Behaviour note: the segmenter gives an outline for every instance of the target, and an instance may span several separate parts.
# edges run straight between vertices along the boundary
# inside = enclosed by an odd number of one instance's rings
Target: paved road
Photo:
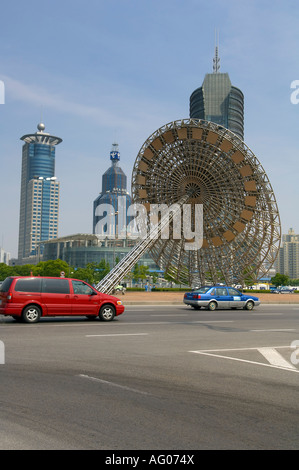
[[[184,306],[127,306],[125,314],[111,323],[81,319],[46,319],[35,325],[21,325],[8,318],[0,322],[0,339],[5,346],[5,363],[0,365],[0,449],[75,449],[136,450],[241,449],[299,449],[299,364],[299,305],[263,305],[251,312],[239,311],[196,311]]]

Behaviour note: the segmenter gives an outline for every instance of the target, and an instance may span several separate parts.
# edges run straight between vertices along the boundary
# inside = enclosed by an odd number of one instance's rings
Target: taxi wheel
[[[105,305],[100,308],[99,316],[100,320],[105,321],[112,321],[115,315],[115,309],[113,305]]]
[[[212,301],[211,301],[208,306],[208,308],[211,312],[212,311],[216,310],[217,305],[216,302]]]
[[[248,301],[245,306],[245,309],[248,310],[252,310],[254,308],[254,304],[253,301]]]

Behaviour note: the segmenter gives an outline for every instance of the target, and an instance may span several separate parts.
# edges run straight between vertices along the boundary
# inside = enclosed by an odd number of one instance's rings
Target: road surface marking
[[[278,363],[278,353],[276,354],[274,359],[274,354],[270,355],[270,354],[269,349],[273,350],[279,348],[288,348],[291,346],[277,346],[274,348],[249,348],[227,349],[204,350],[190,351],[189,352],[197,354],[220,358],[223,359],[228,359],[240,362],[243,362],[262,366],[267,367],[280,369],[289,371],[299,373],[299,370],[294,367],[286,361],[283,363],[288,365],[281,365],[284,360],[281,355],[280,366]],[[268,363],[268,364],[260,362],[243,359],[225,355],[221,354],[214,354],[217,352],[222,352],[224,353],[230,351],[240,351],[253,350],[260,351],[260,349],[264,350],[265,354],[261,353],[270,363],[270,356],[272,361],[276,361],[277,364]],[[266,353],[268,357],[265,356]]]
[[[249,330],[252,332],[275,332],[292,331],[297,331],[294,329],[255,329],[253,330]]]
[[[102,334],[96,335],[98,334],[90,335],[84,335],[87,337],[101,337],[118,336],[139,336],[148,335],[148,333],[138,333],[132,334],[134,333],[127,334],[123,334],[117,333],[115,334]]]
[[[263,347],[265,348],[258,348],[258,351],[267,359],[269,363],[275,366],[279,366],[288,368],[292,369],[296,369],[296,368],[282,357],[280,353],[273,348]]]
[[[266,312],[264,313],[252,313],[252,316],[271,316],[273,315],[278,316],[285,315],[282,313],[276,313]]]
[[[94,377],[82,374],[79,374],[79,377],[83,378],[96,382],[103,384],[112,386],[126,390],[141,394],[146,395],[150,395],[148,392],[142,391],[132,388],[122,385],[112,382],[101,379]]]
[[[150,316],[155,317],[159,317],[164,316],[168,317],[169,316],[182,316],[186,317],[186,314],[185,313],[181,314],[174,314],[171,313],[167,314],[150,314]]]

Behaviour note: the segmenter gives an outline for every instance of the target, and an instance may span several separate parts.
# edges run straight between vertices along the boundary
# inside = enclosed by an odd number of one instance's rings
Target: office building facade
[[[90,263],[98,263],[103,260],[107,262],[111,268],[121,260],[133,249],[136,244],[136,240],[130,239],[109,239],[108,237],[104,239],[95,234],[74,234],[47,241],[44,245],[43,261],[58,259],[65,261],[73,268],[85,267]],[[159,271],[159,267],[155,263],[149,254],[146,252],[137,264],[147,266],[150,271]]]
[[[244,95],[240,89],[232,85],[228,73],[219,73],[219,67],[218,48],[216,47],[214,62],[213,73],[206,74],[202,86],[193,91],[190,97],[190,118],[201,119],[213,122],[230,130],[244,141]]]
[[[62,142],[61,138],[53,136],[45,132],[45,126],[41,122],[38,126],[38,133],[24,135],[21,139],[24,143],[22,151],[22,163],[21,182],[20,205],[19,234],[18,257],[18,262],[21,264],[29,258],[37,255],[38,247],[41,254],[43,250],[41,241],[57,238],[58,234],[59,200],[59,183],[56,178],[55,173],[55,146]]]

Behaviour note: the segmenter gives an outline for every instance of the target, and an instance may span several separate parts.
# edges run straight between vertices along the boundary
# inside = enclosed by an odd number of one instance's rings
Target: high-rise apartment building
[[[202,119],[213,122],[230,130],[244,141],[244,96],[241,90],[232,85],[228,73],[219,73],[220,66],[219,64],[220,60],[218,56],[218,48],[216,46],[213,69],[213,73],[206,74],[202,86],[193,91],[190,97],[190,118]]]
[[[10,260],[10,253],[5,251],[4,250],[4,249],[0,247],[0,263],[4,263],[8,265]]]
[[[282,234],[282,245],[280,248],[278,256],[276,263],[276,268],[278,273],[288,275],[292,279],[299,279],[299,236],[291,227],[287,234]]]
[[[53,136],[45,132],[45,127],[42,122],[37,126],[38,130],[35,134],[28,134],[21,137],[21,140],[25,142],[23,146],[22,153],[21,189],[20,198],[19,238],[18,255],[18,259],[21,264],[22,259],[37,255],[37,249],[42,254],[42,241],[57,238],[58,234],[59,194],[59,183],[56,178],[55,173],[55,146],[62,142],[61,138]]]

